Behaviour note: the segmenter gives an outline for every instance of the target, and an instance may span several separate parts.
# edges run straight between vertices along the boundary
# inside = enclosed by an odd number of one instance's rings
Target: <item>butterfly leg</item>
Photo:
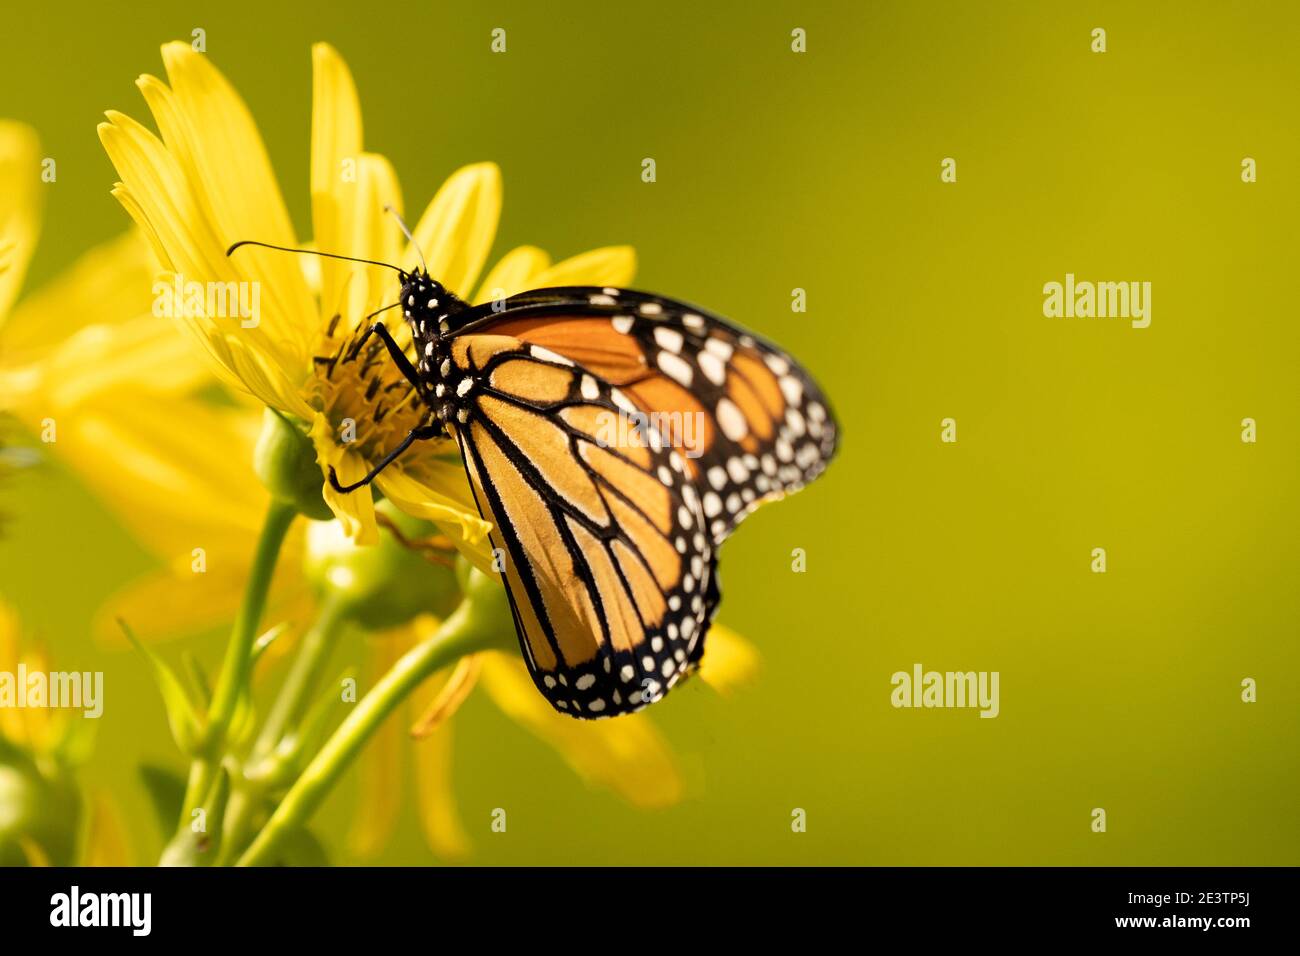
[[[403,376],[414,387],[418,393],[422,394],[424,386],[416,370],[401,347],[393,338],[385,323],[375,323],[368,328],[356,345],[355,350],[358,354],[372,334],[378,335],[384,344],[392,360]]]
[[[377,464],[361,480],[345,486],[340,485],[334,467],[330,466],[328,473],[328,479],[332,488],[338,493],[349,493],[357,489],[370,484],[378,475],[404,452],[415,441],[425,440],[435,437],[441,433],[441,427],[437,425],[424,425],[412,428],[399,444]]]

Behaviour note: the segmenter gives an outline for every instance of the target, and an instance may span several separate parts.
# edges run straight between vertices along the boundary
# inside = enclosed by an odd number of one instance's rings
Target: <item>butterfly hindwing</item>
[[[537,686],[558,710],[580,717],[603,717],[636,710],[660,697],[699,661],[706,630],[718,600],[713,541],[706,529],[703,505],[683,458],[654,431],[639,427],[625,392],[563,356],[505,334],[468,332],[452,340],[452,379],[470,383],[456,391],[462,419],[452,424],[481,513],[493,524],[492,545],[500,557],[524,655]]]

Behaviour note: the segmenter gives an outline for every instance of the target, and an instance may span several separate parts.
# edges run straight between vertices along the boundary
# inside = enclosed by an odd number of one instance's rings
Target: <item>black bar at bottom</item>
[[[1181,868],[741,869],[552,869],[341,868],[238,870],[120,869],[11,869],[0,874],[0,923],[7,941],[36,937],[114,938],[130,946],[135,938],[209,943],[277,940],[408,947],[424,939],[433,950],[470,935],[494,946],[506,935],[539,944],[582,943],[586,951],[632,936],[655,948],[670,945],[675,922],[736,943],[781,927],[826,933],[919,934],[926,940],[960,938],[985,941],[1106,936],[1139,940],[1206,938],[1229,943],[1245,934],[1290,935],[1298,882],[1296,869]]]

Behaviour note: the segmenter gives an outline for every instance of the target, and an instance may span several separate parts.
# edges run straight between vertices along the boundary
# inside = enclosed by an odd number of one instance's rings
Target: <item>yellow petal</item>
[[[709,629],[699,671],[699,677],[720,693],[726,695],[755,682],[760,669],[761,659],[757,649],[744,638],[730,629],[715,623]]]
[[[172,303],[171,315],[221,368],[225,381],[236,382],[263,401],[292,414],[303,415],[303,401],[293,397],[308,373],[307,348],[295,337],[307,334],[301,329],[294,329],[274,304],[273,287],[264,285],[255,273],[237,268],[227,256],[210,217],[196,198],[181,164],[152,133],[123,114],[109,113],[110,122],[99,125],[100,139],[125,183],[113,192],[149,237],[166,274],[161,277],[167,287],[179,280],[184,291],[194,282],[201,293],[206,293],[206,283],[259,283],[245,286],[251,296],[255,288],[259,297],[258,324],[246,328],[238,316],[205,316],[203,308],[191,309],[188,302]],[[295,271],[299,281],[306,287],[300,272]]]
[[[557,263],[532,278],[532,288],[542,288],[581,285],[624,287],[630,286],[636,271],[636,257],[634,248],[630,246],[611,246],[588,251]]]
[[[186,394],[211,381],[209,369],[190,344],[169,324],[148,316],[131,321],[83,328],[56,347],[41,361],[22,368],[0,367],[0,388],[19,417],[31,418],[34,411],[43,416],[63,413],[101,393],[121,388],[144,388],[156,394]]]
[[[269,496],[254,474],[251,459],[260,416],[245,411],[215,408],[204,403],[120,388],[56,418],[57,440],[47,446],[75,470],[90,490],[111,507],[120,520],[155,554],[168,558],[204,547],[211,568],[246,549],[257,533]]]
[[[251,239],[287,246],[297,245],[293,228],[257,126],[239,94],[208,58],[181,41],[164,44],[162,54],[174,98],[174,108],[154,111],[165,141],[186,170],[216,228],[222,248],[238,240]],[[287,319],[279,331],[292,337],[305,355],[315,331],[300,322],[303,317],[314,313],[314,304],[294,256],[267,250],[242,250],[241,268],[252,278],[265,284],[262,293],[270,320],[277,314]]]
[[[309,418],[312,413],[300,390],[303,385],[302,377],[294,377],[291,372],[292,364],[284,361],[264,338],[226,334],[201,316],[182,315],[180,322],[214,361],[214,369],[222,380],[236,389],[244,391],[271,407],[301,419]]]
[[[29,866],[35,868],[44,868],[52,865],[48,855],[44,849],[37,841],[26,835],[20,835],[16,841],[23,853]]]
[[[351,233],[342,240],[347,254],[382,262],[397,263],[405,240],[395,221],[385,208],[391,207],[401,214],[401,192],[396,173],[387,159],[379,154],[365,153],[359,157],[357,183],[353,191],[354,206],[349,215]],[[347,299],[343,314],[355,326],[368,314],[396,299],[398,288],[396,273],[388,268],[343,263],[351,268]]]
[[[461,462],[429,457],[423,457],[391,467],[380,473],[376,481],[384,495],[406,513],[434,522],[469,559],[491,564],[491,545],[487,536],[492,526],[478,515]]]
[[[322,251],[363,257],[367,253],[351,244],[354,237],[353,220],[357,211],[357,169],[363,142],[361,111],[354,82],[346,64],[333,47],[325,43],[315,43],[312,48],[313,82],[310,183],[315,247]],[[351,264],[323,257],[318,259],[322,313],[329,316],[339,307],[345,278],[355,267]]]
[[[510,251],[491,269],[485,278],[474,300],[476,304],[504,298],[526,290],[539,287],[533,281],[534,277],[541,274],[550,266],[551,260],[546,252],[534,246],[521,246]]]
[[[38,137],[30,127],[14,121],[0,120],[0,323],[2,323],[21,286],[39,231],[40,209],[43,198]]]
[[[92,867],[120,867],[130,865],[131,861],[127,829],[115,804],[106,792],[96,789],[89,794],[88,801],[89,822],[86,841],[83,851],[82,865]]]
[[[587,784],[606,786],[636,807],[647,809],[670,806],[681,799],[683,786],[673,753],[651,721],[643,713],[598,721],[584,721],[558,714],[536,689],[520,657],[502,652],[485,652],[480,683],[504,713],[553,748]]]
[[[377,544],[379,539],[372,495],[367,487],[350,493],[341,493],[335,490],[328,481],[323,481],[322,492],[324,500],[339,521],[348,538],[360,545]],[[312,425],[309,433],[317,452],[317,459],[324,475],[331,466],[335,469],[338,481],[342,485],[351,484],[363,478],[371,466],[360,454],[339,442],[326,416],[318,413],[312,417]]]
[[[401,805],[403,749],[409,745],[402,724],[395,716],[389,716],[375,733],[359,759],[360,792],[357,809],[348,838],[348,844],[352,853],[362,858],[379,854],[387,844],[396,825]],[[366,678],[371,687],[413,643],[404,633],[393,632],[367,639]]]
[[[142,125],[119,113],[109,112],[109,123],[99,125],[100,139],[124,182],[113,191],[147,236],[166,274],[162,277],[167,287],[179,281],[184,294],[181,302],[171,301],[170,314],[220,366],[225,381],[238,383],[261,400],[291,414],[302,415],[304,402],[295,395],[310,370],[307,342],[314,336],[318,322],[314,304],[296,262],[283,272],[293,276],[303,295],[297,309],[285,304],[295,299],[294,288],[286,291],[277,269],[270,269],[256,256],[273,254],[264,249],[234,261],[225,255],[226,246],[203,188],[187,164]],[[192,136],[175,96],[158,81],[147,77],[139,81],[172,141],[182,143]],[[238,315],[206,315],[207,292],[219,287],[257,296],[256,323],[249,325]],[[197,291],[197,303],[190,302],[190,289]],[[282,260],[295,258],[284,253],[273,253]]]
[[[451,782],[453,738],[453,724],[449,722],[440,726],[428,737],[413,744],[414,750],[417,810],[422,832],[429,847],[440,860],[458,861],[467,857],[471,850],[471,844],[460,818]]]
[[[500,170],[494,163],[481,163],[464,167],[452,175],[434,197],[414,230],[414,237],[427,263],[429,273],[451,291],[468,297],[491,249],[499,218],[502,198]],[[411,270],[420,264],[418,254],[411,248],[403,258],[402,266]]]
[[[7,602],[0,600],[0,672],[11,674],[16,673],[19,661],[19,641],[20,627],[17,614]],[[24,744],[27,740],[26,727],[20,710],[10,707],[1,707],[0,712],[0,736],[16,744]]]
[[[534,247],[524,246],[512,250],[492,270],[483,282],[475,299],[478,304],[532,289],[577,285],[629,287],[637,270],[635,250],[629,246],[604,247],[586,252],[552,265],[546,253]]]
[[[190,552],[183,552],[166,568],[138,577],[110,595],[95,613],[91,632],[96,641],[107,647],[125,650],[127,643],[118,621],[127,622],[135,636],[147,644],[196,635],[231,623],[241,605],[256,541],[252,536],[233,552],[209,555],[208,571],[194,574]],[[296,526],[283,548],[273,579],[264,621],[304,620],[309,616],[312,601],[301,575],[302,531]]]
[[[147,213],[125,184],[118,181],[109,192],[121,204],[135,224],[138,232],[144,239],[153,256],[153,267],[166,267],[170,262],[169,255],[158,233],[149,221]],[[102,129],[110,124],[101,124],[101,141],[103,137]]]
[[[18,711],[25,725],[25,737],[31,750],[37,753],[48,751],[53,744],[64,720],[64,715],[59,711],[43,707],[26,707]],[[20,665],[28,673],[47,673],[50,668],[49,661],[44,648],[40,644],[32,645],[29,641],[29,647],[21,654]]]
[[[20,630],[19,620],[16,612],[8,602],[0,597],[0,672],[14,673],[18,660],[18,642]]]
[[[176,572],[171,569],[150,573],[134,580],[111,595],[98,610],[92,628],[95,639],[107,647],[125,648],[127,641],[118,621],[125,622],[140,640],[151,643],[197,634],[232,620],[240,604],[248,570],[248,561],[241,561],[237,566],[210,570],[204,574]]]
[[[481,660],[478,655],[468,655],[455,664],[443,685],[431,699],[410,729],[410,735],[417,740],[430,736],[442,725],[451,718],[464,702],[475,686],[481,669]]]
[[[153,232],[165,257],[160,263],[163,268],[195,281],[239,279],[234,265],[225,255],[225,248],[212,223],[195,196],[183,166],[156,136],[138,122],[121,113],[110,111],[107,115],[109,121],[98,126],[101,141],[133,202],[127,209],[143,227]],[[166,90],[155,79],[156,89]]]
[[[26,295],[14,310],[3,332],[4,354],[0,362],[7,365],[25,364],[41,357],[85,327],[104,324],[112,325],[151,316],[155,267],[149,250],[138,230],[130,230],[117,238],[95,247],[83,255],[68,269],[36,291]],[[161,332],[175,332],[165,320],[154,319],[152,324]]]
[[[416,787],[415,802],[418,819],[427,845],[441,860],[458,861],[470,854],[471,845],[459,816],[452,781],[453,722],[445,719],[424,739],[406,741],[413,755]],[[412,692],[409,709],[412,714],[426,714],[441,699],[453,713],[474,685],[481,662],[480,657],[476,655],[440,672]],[[435,632],[440,623],[433,615],[419,616],[406,630],[412,644]],[[466,660],[476,661],[468,666],[473,678],[466,681]]]

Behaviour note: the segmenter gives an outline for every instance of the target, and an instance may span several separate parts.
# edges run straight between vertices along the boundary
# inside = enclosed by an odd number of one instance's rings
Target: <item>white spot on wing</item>
[[[668,351],[660,351],[657,357],[657,364],[664,373],[683,386],[689,388],[693,379],[693,371],[689,363],[678,355]]]
[[[706,378],[715,385],[723,385],[725,381],[725,365],[719,357],[708,351],[701,351],[697,357],[699,365]]]
[[[530,347],[530,354],[535,358],[540,360],[568,366],[572,366],[573,362],[567,358],[543,347],[534,345]]]
[[[730,344],[716,337],[711,337],[705,341],[705,349],[709,352],[715,355],[724,362],[730,359],[734,350]]]
[[[684,341],[682,334],[677,330],[665,325],[659,325],[654,330],[654,339],[661,348],[673,353],[679,353]]]
[[[716,408],[716,414],[719,426],[726,437],[732,441],[739,441],[745,437],[748,432],[747,422],[742,412],[729,398],[723,397],[718,402]]]

